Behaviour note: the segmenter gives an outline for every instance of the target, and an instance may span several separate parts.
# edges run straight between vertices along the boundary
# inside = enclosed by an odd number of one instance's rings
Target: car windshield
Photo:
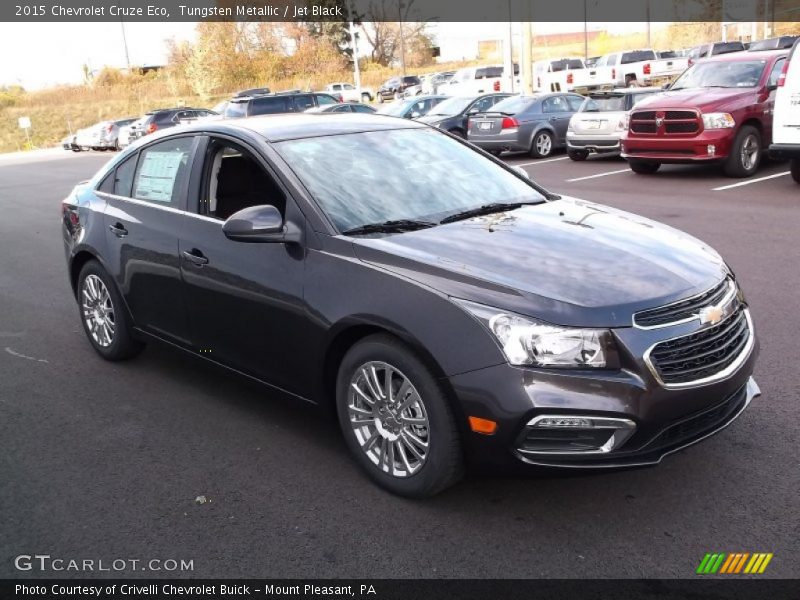
[[[729,88],[740,88],[755,87],[760,79],[766,63],[765,59],[755,61],[722,61],[706,62],[695,64],[681,75],[670,88],[671,91],[690,88],[716,87]]]
[[[616,96],[600,96],[587,98],[581,107],[580,112],[598,112],[619,111],[623,111],[625,103],[623,94]]]
[[[535,101],[535,97],[531,96],[511,96],[499,102],[492,107],[491,112],[497,112],[509,114],[515,114],[523,111]]]
[[[475,99],[472,97],[451,97],[437,105],[428,114],[431,116],[454,116],[459,114]]]
[[[420,220],[436,222],[448,215],[492,203],[541,202],[545,199],[533,186],[468,146],[430,128],[410,128],[290,140],[275,144],[276,148],[340,232],[369,224],[397,220]]]

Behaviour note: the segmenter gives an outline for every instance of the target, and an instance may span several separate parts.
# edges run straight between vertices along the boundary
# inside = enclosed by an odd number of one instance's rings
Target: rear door
[[[104,217],[107,245],[107,264],[132,313],[136,325],[145,331],[184,346],[189,345],[190,337],[183,295],[178,254],[178,238],[184,219],[190,170],[197,142],[195,136],[179,136],[148,145],[119,165],[116,171],[110,192],[99,192],[108,202]]]
[[[553,95],[543,100],[542,105],[542,112],[554,131],[559,144],[565,143],[567,130],[570,118],[574,112],[569,104],[567,95]]]

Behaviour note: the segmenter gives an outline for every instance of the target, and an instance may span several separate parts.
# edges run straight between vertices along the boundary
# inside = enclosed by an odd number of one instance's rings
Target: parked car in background
[[[82,150],[120,150],[119,137],[120,127],[129,125],[138,119],[131,117],[126,119],[103,121],[78,131],[75,138],[75,145]]]
[[[737,52],[741,52],[746,49],[744,45],[741,41],[732,41],[728,42],[720,42],[708,43],[693,47],[688,51],[687,56],[690,65],[700,59],[719,55]]]
[[[379,103],[383,103],[385,100],[398,99],[402,96],[406,89],[411,86],[420,85],[421,81],[419,77],[414,75],[407,76],[396,76],[389,79],[381,85],[376,92],[376,96]]]
[[[484,94],[494,92],[509,92],[513,89],[520,89],[519,70],[519,65],[514,63],[514,71],[513,78],[504,73],[504,65],[489,65],[477,67],[467,67],[456,71],[448,83],[439,87],[439,93],[451,96],[466,96]]]
[[[620,139],[624,130],[629,112],[641,100],[655,93],[661,92],[661,88],[623,88],[608,92],[591,92],[583,102],[579,111],[571,117],[566,136],[568,157],[576,162],[584,160],[591,154],[603,154],[618,153],[620,149]]]
[[[689,59],[683,57],[663,59],[658,58],[655,51],[651,49],[642,49],[611,53],[603,56],[597,65],[598,68],[603,67],[610,69],[614,87],[659,86],[670,82],[687,68],[689,64]]]
[[[447,96],[439,95],[433,96],[416,96],[412,98],[398,100],[379,109],[377,112],[384,115],[409,119],[415,119],[424,116],[435,106],[447,99]]]
[[[538,61],[533,65],[533,92],[569,92],[574,91],[582,93],[598,89],[614,88],[615,78],[611,68],[594,65],[590,68],[586,68],[582,59],[578,58],[561,58],[561,59]]]
[[[457,96],[449,97],[435,106],[425,115],[418,118],[419,121],[438,128],[463,138],[467,138],[468,120],[471,115],[489,111],[498,102],[511,96],[507,93],[495,93],[476,96],[469,96],[463,97]]]
[[[235,93],[233,97],[238,98],[260,95],[270,94],[271,92],[270,88],[266,87],[261,87],[259,88],[253,88],[241,90]]]
[[[62,202],[60,232],[77,324],[97,356],[110,362],[134,358],[148,344],[163,344],[194,356],[199,369],[220,366],[268,386],[267,398],[316,405],[337,415],[343,438],[354,460],[377,485],[402,496],[427,498],[458,482],[468,465],[494,472],[525,468],[540,474],[543,467],[601,470],[657,464],[666,456],[706,438],[732,423],[760,392],[752,376],[760,349],[746,297],[722,257],[705,243],[675,229],[614,208],[550,193],[508,165],[428,126],[371,115],[292,115],[284,118],[202,123],[160,133],[105,165],[90,180],[76,186]],[[117,386],[128,385],[124,370],[157,370],[161,392],[170,384],[163,352],[131,369],[117,369],[93,362],[78,348],[87,371]],[[286,456],[317,442],[317,428],[296,427],[288,437],[308,435],[293,446],[273,446]],[[586,496],[568,506],[583,509],[604,482],[594,478],[567,487]],[[324,446],[339,470],[341,449],[326,433]],[[244,476],[261,477],[260,467],[241,462]],[[666,486],[674,490],[677,471],[691,457],[666,474]],[[268,436],[273,426],[259,417],[253,425]],[[713,450],[719,453],[739,442],[733,435]],[[189,371],[182,361],[177,376],[185,386]],[[298,492],[315,494],[314,484]]]
[[[483,149],[495,154],[499,154],[504,151],[518,151],[529,152],[533,158],[542,158],[551,155],[553,151],[566,145],[566,133],[571,116],[581,108],[584,98],[578,94],[556,93],[529,96],[512,96],[495,104],[488,112],[470,116],[468,123],[468,140]]]
[[[758,51],[782,49],[791,49],[799,36],[795,35],[786,35],[788,36],[783,36],[761,40],[752,42],[747,49],[749,51]]]
[[[63,149],[76,152],[80,152],[80,149],[75,142],[76,134],[71,134],[62,139],[61,145]]]
[[[203,108],[179,107],[159,109],[148,112],[143,118],[141,122],[136,128],[131,130],[130,135],[137,139],[161,130],[192,122],[200,118],[204,118],[214,114],[211,110]]]
[[[784,62],[776,82],[776,88],[774,107],[772,143],[769,147],[770,156],[777,159],[789,159],[791,176],[796,183],[800,184],[800,57],[797,53],[800,46],[800,40],[794,42],[790,53]]]
[[[365,87],[356,88],[353,84],[344,82],[338,82],[327,85],[324,90],[328,94],[337,98],[342,102],[371,102],[375,97],[375,92],[371,88]]]
[[[230,100],[224,115],[224,119],[231,119],[249,117],[260,115],[303,112],[314,107],[339,104],[339,100],[330,94],[315,92],[293,92],[289,93],[280,93],[249,97],[234,98]]]
[[[426,95],[434,95],[442,92],[442,86],[446,85],[452,78],[457,71],[445,71],[443,72],[434,73],[422,82],[422,93]]]
[[[118,138],[120,148],[124,148],[134,141],[137,137],[136,130],[140,128],[145,120],[143,116],[126,125],[120,127]]]
[[[360,113],[371,114],[376,112],[376,109],[369,105],[359,102],[344,102],[346,103],[330,104],[326,104],[310,108],[305,111],[307,113]]]
[[[665,93],[643,99],[630,114],[628,127],[622,138],[622,153],[635,173],[654,174],[662,163],[716,163],[721,165],[725,174],[731,177],[749,177],[757,171],[764,151],[772,140],[774,98],[780,75],[787,59],[787,50],[775,51],[730,53],[697,62],[680,76]]]

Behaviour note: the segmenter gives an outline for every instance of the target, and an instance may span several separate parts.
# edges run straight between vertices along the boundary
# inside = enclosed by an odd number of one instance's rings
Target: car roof
[[[732,62],[743,61],[743,62],[756,60],[764,58],[769,59],[774,57],[777,58],[788,55],[790,49],[781,49],[779,50],[768,50],[751,52],[745,51],[728,53],[717,55],[711,57],[703,58],[701,62]]]
[[[281,114],[260,116],[228,121],[208,121],[182,126],[181,132],[211,132],[228,133],[245,132],[261,136],[271,143],[294,139],[397,129],[427,128],[426,125],[409,120],[375,114],[359,113],[320,113],[308,114],[301,113],[297,114]],[[164,130],[166,134],[171,130]]]

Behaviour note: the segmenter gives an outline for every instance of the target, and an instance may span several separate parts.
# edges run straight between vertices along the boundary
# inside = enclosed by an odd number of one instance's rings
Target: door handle
[[[201,267],[209,262],[208,258],[203,255],[202,252],[196,249],[192,249],[191,251],[185,251],[182,253],[185,259],[186,259],[193,264],[199,267]]]
[[[128,233],[127,229],[120,223],[118,222],[113,225],[109,225],[109,230],[115,235],[119,238],[125,237]]]

